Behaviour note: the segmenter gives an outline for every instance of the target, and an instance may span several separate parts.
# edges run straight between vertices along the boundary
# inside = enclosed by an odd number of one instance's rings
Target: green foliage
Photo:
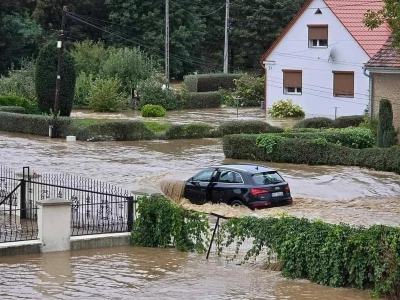
[[[78,76],[76,80],[74,99],[74,103],[73,103],[75,107],[84,107],[88,106],[90,101],[89,98],[90,93],[94,79],[92,74],[85,73],[84,71],[81,71]]]
[[[35,81],[36,92],[38,99],[38,103],[40,111],[47,114],[51,112],[54,108],[54,104],[56,83],[56,79],[58,59],[56,44],[54,43],[47,43],[40,51],[37,59]],[[74,60],[67,51],[63,51],[63,63],[61,73],[61,82],[59,98],[59,111],[61,116],[70,116],[70,114],[72,109],[75,85],[76,77]]]
[[[122,90],[121,83],[118,78],[113,78],[107,79],[97,78],[92,84],[89,94],[87,98],[89,102],[90,107],[95,111],[100,112],[112,112],[117,110],[122,107],[123,103],[127,96]]]
[[[245,254],[245,260],[258,256],[263,247],[268,247],[269,263],[273,255],[277,256],[277,262],[283,266],[282,275],[291,278],[304,278],[320,284],[336,287],[355,287],[361,289],[372,289],[377,296],[398,296],[400,289],[400,249],[399,245],[400,233],[400,228],[381,226],[373,226],[369,228],[359,227],[354,227],[344,224],[338,225],[283,215],[279,218],[267,218],[245,217],[238,219],[231,219],[221,225],[217,238],[217,242],[220,246],[218,250],[221,256],[223,249],[233,244],[238,249],[245,239],[253,239],[252,248]]]
[[[216,128],[208,124],[202,123],[192,123],[188,124],[175,124],[170,126],[166,132],[166,139],[188,139],[207,138],[218,137],[218,132]]]
[[[137,121],[130,121],[126,120],[118,121],[113,121],[109,120],[101,123],[96,123],[85,126],[80,126],[77,124],[71,131],[77,138],[78,140],[93,141],[111,140],[122,141],[149,140],[154,138],[154,134],[143,122]]]
[[[324,117],[312,117],[314,118],[310,118],[304,119],[296,123],[293,127],[294,128],[318,128],[316,129],[325,128],[333,128],[334,126],[334,122],[332,119]]]
[[[158,196],[140,197],[138,200],[138,216],[134,223],[133,229],[131,235],[131,244],[135,246],[152,247],[175,248],[181,251],[195,251],[202,254],[206,251],[209,240],[209,236],[210,230],[207,216],[203,213],[185,210],[180,206],[170,201],[163,196]]]
[[[303,109],[298,105],[293,103],[291,99],[287,99],[285,100],[280,100],[274,103],[267,111],[269,115],[276,118],[299,117],[304,117],[305,113]]]
[[[265,149],[257,146],[257,142],[259,135],[236,134],[232,135],[224,136],[222,140],[224,153],[227,158],[269,161],[280,163],[290,163],[316,165],[333,165],[356,166],[382,171],[395,172],[400,174],[400,147],[396,146],[389,148],[372,148],[358,149],[350,148],[335,144],[322,142],[318,140],[287,138],[278,139],[275,144],[271,153],[266,153]]]
[[[96,77],[100,73],[100,69],[102,65],[108,58],[110,54],[110,50],[108,50],[104,47],[104,43],[100,41],[95,42],[88,40],[83,41],[75,43],[74,47],[71,51],[71,55],[74,59],[76,66],[77,73],[80,74],[84,73],[87,77],[91,75]]]
[[[162,106],[158,105],[147,104],[143,106],[141,110],[142,116],[143,117],[163,117],[166,115],[166,111]]]
[[[334,120],[333,121],[333,127],[337,128],[356,127],[360,125],[364,120],[365,116],[363,115],[353,115],[349,116],[343,116],[339,117]]]
[[[262,134],[258,136],[257,141],[257,146],[262,148],[265,149],[265,150],[267,154],[271,154],[274,150],[275,147],[279,140],[283,139],[282,138],[281,136],[272,134]]]
[[[194,93],[190,93],[190,97],[186,104],[185,108],[190,109],[212,108],[217,108],[221,106],[222,100],[220,95],[219,92],[198,92]]]
[[[12,66],[8,72],[7,77],[3,76],[0,76],[0,95],[9,94],[13,94],[26,99],[33,102],[37,102],[36,98],[35,85],[35,64],[34,60],[26,59],[22,59],[20,63],[21,65],[19,69],[16,69]]]
[[[264,100],[264,94],[265,76],[260,77],[256,77],[250,76],[246,73],[242,77],[238,79],[234,79],[235,89],[233,93],[233,97],[236,97],[240,99],[240,105],[246,107],[260,107],[260,102]],[[229,106],[236,106],[236,103],[232,103],[234,104]]]
[[[378,126],[378,133],[377,138],[378,136],[377,142],[378,146],[383,148],[387,148],[397,144],[397,136],[395,129],[393,125],[393,116],[392,105],[389,100],[385,99],[381,99],[379,107]]]
[[[359,127],[364,128],[370,129],[375,139],[377,140],[378,126],[378,119],[375,117],[365,116],[364,119],[365,120],[361,123],[360,123]]]
[[[375,139],[370,129],[365,128],[355,127],[349,127],[347,128],[335,129],[319,130],[315,130],[311,132],[304,132],[297,130],[287,131],[279,135],[286,138],[307,139],[315,140],[321,138],[325,139],[327,142],[344,146],[352,148],[356,148],[360,149],[373,147],[375,144]]]
[[[23,98],[16,95],[10,94],[6,95],[4,95],[0,96],[0,106],[4,106],[3,107],[2,111],[14,112],[18,112],[22,111],[19,108],[21,107],[23,108],[23,112],[21,113],[33,114],[37,114],[38,112],[38,108],[36,103],[35,102],[31,102]],[[20,107],[17,109],[9,108],[4,108],[7,107]]]
[[[155,75],[145,80],[140,84],[138,88],[140,100],[139,103],[139,109],[148,104],[159,105],[163,107],[168,110],[173,110],[181,108],[181,102],[180,104],[176,95],[173,91],[167,89],[163,89],[163,85],[164,81],[163,77],[159,75]]]
[[[25,114],[25,108],[20,106],[0,106],[0,111],[14,113]]]
[[[232,121],[223,122],[218,128],[222,135],[237,134],[243,133],[247,134],[270,133],[276,133],[283,132],[282,128],[275,127],[263,121],[259,120],[234,120]]]
[[[233,89],[235,86],[235,79],[240,79],[244,74],[226,74],[218,73],[216,74],[205,74],[193,75],[197,77],[197,92],[215,92],[221,89]]]
[[[39,115],[31,115],[15,113],[4,112],[0,112],[0,131],[15,132],[31,134],[44,136],[48,136],[49,131],[49,127],[53,122],[53,117],[49,116]],[[70,128],[72,124],[72,119],[63,117],[58,117],[58,123],[60,130],[61,136],[64,137]]]
[[[189,91],[189,92],[193,93],[194,92],[198,92],[198,82],[197,75],[188,75],[184,76],[184,82],[183,82],[187,87]]]
[[[133,89],[138,87],[140,82],[149,78],[154,75],[158,68],[158,63],[151,57],[150,57],[138,48],[122,48],[110,51],[108,58],[103,62],[100,73],[102,77],[109,78],[119,78],[123,88],[128,94]]]
[[[149,121],[145,121],[144,123],[148,129],[150,129],[152,132],[157,133],[166,131],[170,126],[170,125],[166,123],[154,122]]]

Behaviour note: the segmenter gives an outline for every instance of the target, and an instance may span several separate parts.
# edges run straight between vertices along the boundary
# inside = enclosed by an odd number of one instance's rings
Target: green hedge
[[[143,117],[164,117],[166,114],[166,110],[163,106],[159,105],[145,104],[141,109],[142,118]]]
[[[242,134],[224,136],[222,140],[223,144],[223,152],[227,158],[256,160],[261,161],[269,161],[281,163],[290,163],[316,165],[335,165],[356,166],[368,168],[380,171],[386,171],[400,173],[400,146],[395,146],[385,149],[377,148],[355,149],[329,143],[320,139],[314,140],[284,138],[274,134],[256,135],[248,135]],[[262,147],[257,145],[263,145]]]
[[[358,149],[374,147],[375,143],[375,139],[371,131],[371,130],[365,128],[350,127],[346,128],[336,129],[319,130],[315,129],[310,132],[296,132],[296,130],[291,132],[289,131],[278,135],[286,138],[309,139],[313,139],[324,138],[327,142],[331,143],[338,144],[352,148],[360,148]]]
[[[155,137],[153,132],[149,129],[146,126],[143,122],[137,121],[131,121],[123,120],[121,121],[110,121],[103,123],[99,123],[91,125],[84,127],[76,127],[71,131],[74,131],[76,136],[78,140],[94,141],[109,140],[124,141],[147,140],[152,139]]]
[[[217,91],[220,89],[224,89],[228,90],[230,89],[234,89],[235,87],[234,79],[240,79],[244,74],[200,74],[198,75],[188,75],[184,77],[184,82],[188,85],[190,92],[206,92]]]
[[[272,126],[264,121],[258,120],[235,120],[231,121],[224,122],[219,126],[219,130],[222,135],[236,134],[240,134],[242,133],[246,134],[269,133],[279,133],[284,131],[281,128]]]
[[[208,124],[202,123],[192,123],[190,124],[175,124],[170,126],[166,132],[166,139],[190,139],[205,138],[209,138],[218,137],[219,135],[217,128]]]
[[[318,129],[323,128],[332,128],[334,127],[334,123],[332,119],[324,117],[313,117],[315,118],[310,118],[304,119],[296,123],[293,127],[294,128],[314,128]]]
[[[333,120],[333,127],[338,128],[355,127],[359,126],[363,121],[364,123],[365,116],[363,115],[352,115],[350,116],[346,116],[338,117],[337,119]]]
[[[188,100],[185,104],[185,108],[188,109],[214,108],[218,108],[220,107],[222,103],[222,99],[219,93],[217,92],[199,92],[195,93],[190,93],[190,96]]]
[[[304,278],[320,284],[336,287],[351,287],[372,290],[376,296],[391,296],[391,299],[397,299],[400,294],[400,228],[381,226],[373,226],[369,228],[354,227],[344,224],[337,225],[325,223],[321,221],[311,221],[304,218],[285,216],[278,218],[258,218],[249,216],[238,219],[231,219],[221,225],[217,238],[217,244],[219,244],[219,254],[223,253],[224,249],[232,245],[239,249],[244,240],[249,238],[253,240],[252,246],[246,253],[245,260],[258,256],[262,247],[268,247],[271,255],[276,255],[277,261],[282,267],[282,275],[291,278]]]
[[[7,112],[23,114],[25,114],[25,108],[20,106],[0,106],[0,111]]]
[[[39,115],[30,115],[4,112],[0,112],[0,131],[17,132],[37,135],[48,136],[49,132],[49,127],[53,121],[53,117],[49,116]],[[60,117],[57,119],[60,127],[61,136],[67,136],[72,124],[72,119],[65,117]]]

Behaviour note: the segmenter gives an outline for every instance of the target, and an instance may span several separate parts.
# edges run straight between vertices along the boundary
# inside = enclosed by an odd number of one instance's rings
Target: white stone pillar
[[[41,248],[42,252],[49,252],[66,251],[70,250],[70,237],[71,231],[70,227],[71,219],[71,204],[69,200],[58,198],[49,198],[37,201],[38,209],[38,237],[42,244]]]

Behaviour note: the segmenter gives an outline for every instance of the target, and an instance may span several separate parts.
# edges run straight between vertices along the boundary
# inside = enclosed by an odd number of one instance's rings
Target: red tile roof
[[[400,68],[400,55],[399,51],[392,47],[393,38],[391,35],[387,40],[386,42],[376,54],[370,59],[366,65],[367,69],[368,67],[389,68]]]
[[[369,9],[376,11],[382,8],[383,2],[379,0],[324,0],[325,3],[364,50],[370,57],[374,56],[386,41],[391,33],[391,29],[386,23],[374,30],[370,30],[364,25],[363,20],[365,12]],[[261,62],[265,61],[282,39],[312,2],[314,0],[308,0],[290,22],[284,29],[281,34],[264,54],[262,57]]]
[[[383,5],[383,1],[363,0],[323,0],[326,4],[336,16],[339,20],[370,57],[374,56],[386,41],[392,32],[390,28],[386,23],[376,29],[370,30],[364,25],[363,20],[365,12],[369,9],[376,11],[382,9]]]

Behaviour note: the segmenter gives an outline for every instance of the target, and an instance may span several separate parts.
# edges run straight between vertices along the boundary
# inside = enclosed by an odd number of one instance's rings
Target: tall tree
[[[400,4],[398,0],[383,0],[384,4],[383,9],[376,11],[368,10],[365,14],[364,22],[366,26],[373,30],[374,29],[380,26],[385,22],[389,24],[392,29],[394,41],[393,40],[393,44],[400,52]]]

